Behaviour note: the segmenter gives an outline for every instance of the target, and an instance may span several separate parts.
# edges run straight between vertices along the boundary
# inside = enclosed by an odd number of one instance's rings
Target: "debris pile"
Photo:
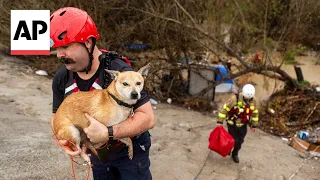
[[[306,87],[300,87],[296,89],[292,90],[284,89],[272,95],[260,114],[261,120],[260,128],[266,132],[279,136],[290,137],[294,136],[298,131],[303,130],[311,130],[315,129],[320,126],[320,97],[319,86],[314,85]]]

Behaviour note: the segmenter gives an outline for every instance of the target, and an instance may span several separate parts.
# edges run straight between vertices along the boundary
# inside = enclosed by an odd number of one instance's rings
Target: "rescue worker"
[[[56,11],[51,15],[50,24],[50,29],[51,47],[57,49],[57,57],[63,61],[65,65],[60,68],[54,76],[52,85],[53,97],[52,117],[54,117],[57,110],[62,102],[69,94],[81,91],[90,91],[96,89],[103,89],[107,87],[112,80],[103,69],[108,69],[120,71],[131,71],[133,70],[129,61],[125,57],[121,57],[114,53],[111,54],[98,48],[96,44],[99,34],[96,25],[89,15],[84,11],[80,9],[72,7],[65,7]],[[90,125],[84,131],[91,142],[98,143],[106,142],[109,138],[108,144],[98,151],[99,158],[92,153],[90,157],[92,163],[93,179],[115,180],[151,180],[149,151],[151,144],[149,129],[153,128],[155,123],[153,110],[146,92],[142,90],[141,97],[133,107],[134,111],[133,117],[134,121],[130,118],[120,123],[110,127],[107,127],[89,115],[85,117],[90,121]],[[116,140],[125,137],[132,137],[134,157],[131,161],[128,157],[128,150],[126,146]],[[81,150],[71,152],[68,147],[69,145],[66,140],[60,140],[60,143],[67,154],[72,156],[76,156],[80,154]]]
[[[222,125],[224,120],[226,119],[229,134],[231,134],[235,141],[235,144],[232,153],[232,158],[235,163],[239,163],[238,153],[241,148],[241,146],[247,133],[247,125],[249,125],[252,131],[255,132],[255,129],[258,124],[258,110],[256,107],[256,101],[254,97],[255,95],[255,87],[251,84],[247,84],[242,87],[242,92],[233,96],[227,103],[225,103],[219,112],[217,121],[218,125]]]

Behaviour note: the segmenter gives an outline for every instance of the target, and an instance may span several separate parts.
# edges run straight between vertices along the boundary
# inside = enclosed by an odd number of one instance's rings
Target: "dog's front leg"
[[[130,160],[132,160],[133,156],[133,146],[132,142],[130,138],[123,138],[118,140],[120,141],[128,146],[128,155]]]
[[[90,157],[86,154],[87,147],[85,146],[84,145],[81,149],[83,150],[81,151],[80,155],[85,161],[88,165],[91,165]]]

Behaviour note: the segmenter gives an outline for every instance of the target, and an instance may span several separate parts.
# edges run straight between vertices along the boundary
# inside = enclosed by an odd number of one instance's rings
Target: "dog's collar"
[[[134,104],[129,104],[122,101],[118,99],[112,94],[109,92],[108,92],[110,95],[117,103],[118,104],[122,106],[128,107],[129,108],[133,108]]]

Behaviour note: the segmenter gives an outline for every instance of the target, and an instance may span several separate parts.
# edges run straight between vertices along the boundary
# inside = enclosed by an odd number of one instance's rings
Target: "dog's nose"
[[[131,99],[138,99],[138,93],[136,92],[132,92],[131,95]]]

